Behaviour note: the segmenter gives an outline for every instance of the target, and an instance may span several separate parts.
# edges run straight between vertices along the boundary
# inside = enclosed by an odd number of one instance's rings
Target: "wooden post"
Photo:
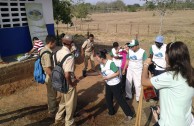
[[[116,25],[116,34],[117,32],[117,23]]]
[[[137,31],[139,35],[139,22],[138,24],[138,31]]]
[[[149,36],[150,27],[148,23],[148,34]]]
[[[130,26],[130,35],[132,35],[132,23]]]
[[[142,112],[141,114],[142,107],[143,97],[143,86],[141,86],[141,92],[139,102],[137,113],[136,119],[135,126],[141,126],[141,116]]]
[[[109,25],[107,23],[106,28],[106,32],[108,32],[108,27]]]

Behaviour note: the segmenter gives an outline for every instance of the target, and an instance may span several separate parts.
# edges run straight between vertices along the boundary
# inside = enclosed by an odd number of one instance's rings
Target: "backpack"
[[[69,89],[69,87],[66,81],[66,80],[63,68],[62,67],[62,66],[64,62],[67,58],[68,57],[73,55],[71,53],[64,56],[64,58],[60,61],[62,62],[57,62],[56,54],[55,52],[54,57],[55,66],[54,69],[52,71],[51,79],[52,83],[52,87],[56,90],[62,93],[67,93]]]
[[[41,63],[41,59],[43,55],[43,54],[47,53],[51,55],[52,55],[52,53],[48,51],[44,51],[36,60],[34,64],[34,73],[33,73],[35,81],[39,83],[44,84],[45,82],[46,74],[45,74]]]

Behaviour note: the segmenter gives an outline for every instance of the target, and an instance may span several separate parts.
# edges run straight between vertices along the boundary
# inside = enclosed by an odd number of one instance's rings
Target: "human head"
[[[56,37],[53,35],[47,35],[46,40],[46,45],[48,45],[51,49],[55,47],[56,45]]]
[[[99,63],[103,63],[104,59],[105,61],[107,57],[106,58],[107,50],[105,48],[104,50],[100,50],[100,51],[96,53],[96,58]]]
[[[183,78],[187,79],[188,84],[190,85],[192,84],[193,86],[191,87],[194,87],[194,78],[193,80],[194,71],[191,64],[190,60],[190,56],[189,51],[187,47],[184,43],[180,41],[175,41],[177,42],[172,42],[167,44],[166,51],[166,61],[169,66],[167,69],[168,70],[173,71],[175,72],[174,76],[179,74],[180,73],[183,77]]]
[[[33,37],[32,41],[33,39],[33,41],[38,40],[40,40],[36,37]]]
[[[125,43],[124,48],[127,52],[129,50],[129,46],[127,46],[131,43]]]
[[[67,48],[71,48],[71,45],[73,41],[73,39],[71,35],[67,35],[67,33],[62,39],[62,41],[63,45],[69,47]]]
[[[89,39],[92,43],[94,40],[94,35],[92,34],[89,35]]]
[[[118,42],[114,42],[113,44],[113,48],[117,49],[119,46]]]
[[[158,35],[155,39],[155,45],[159,48],[163,45],[164,41],[164,37],[160,35]]]
[[[139,44],[138,40],[134,40],[136,39],[132,40],[128,46],[129,46],[129,48],[135,52],[139,49]]]

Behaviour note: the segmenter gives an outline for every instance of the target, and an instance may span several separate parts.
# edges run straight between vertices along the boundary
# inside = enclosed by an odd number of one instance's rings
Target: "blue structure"
[[[25,3],[42,3],[44,16],[48,33],[53,35],[55,34],[54,29],[53,11],[52,4],[52,0],[25,0],[21,1],[17,0],[18,1],[12,1],[8,0],[6,1],[1,1],[0,4],[0,49],[0,53],[2,57],[10,56],[28,52],[32,47],[32,42],[29,29],[27,22],[27,18],[25,12]],[[9,11],[11,10],[12,12]]]

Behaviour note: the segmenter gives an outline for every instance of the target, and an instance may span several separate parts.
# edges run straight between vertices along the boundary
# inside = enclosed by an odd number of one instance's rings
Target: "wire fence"
[[[77,24],[73,26],[65,25],[62,24],[58,26],[56,26],[56,29],[58,29],[59,33],[65,32],[91,32],[95,33],[97,32],[104,33],[117,34],[121,33],[123,34],[134,35],[149,36],[155,34],[155,35],[159,33],[160,25],[158,24],[141,24],[137,23],[121,24],[120,24],[102,23],[104,22],[96,24],[93,23],[83,24]],[[167,26],[169,25],[165,25],[162,30],[162,34],[165,35],[183,36],[194,37],[194,25],[187,25],[183,26],[173,25]]]

